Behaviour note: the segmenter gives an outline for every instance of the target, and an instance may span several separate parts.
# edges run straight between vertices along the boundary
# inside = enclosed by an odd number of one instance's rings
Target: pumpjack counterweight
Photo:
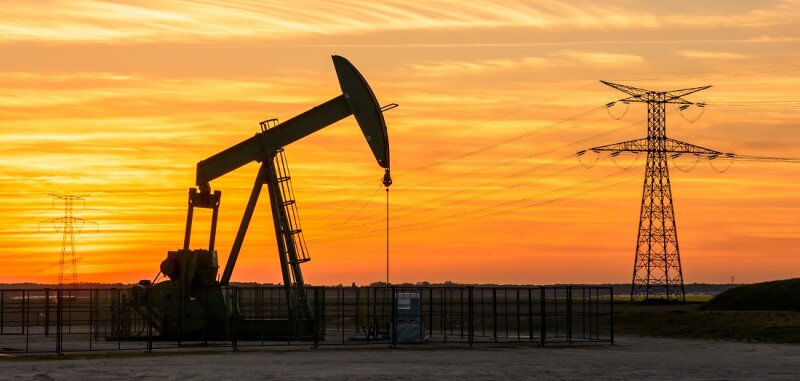
[[[631,299],[677,299],[685,302],[685,292],[669,171],[668,158],[673,155],[692,154],[700,157],[715,158],[723,153],[669,138],[666,133],[666,104],[679,104],[685,107],[694,104],[682,97],[709,88],[710,86],[658,92],[602,81],[604,84],[631,95],[619,101],[647,103],[648,113],[648,133],[646,138],[590,148],[586,151],[619,153],[623,152],[646,153],[647,155],[637,236],[631,293]]]

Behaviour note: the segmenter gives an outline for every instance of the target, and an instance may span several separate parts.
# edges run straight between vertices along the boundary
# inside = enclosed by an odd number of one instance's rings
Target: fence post
[[[443,338],[445,343],[447,342],[448,324],[447,326],[447,315],[448,311],[447,306],[447,302],[448,288],[445,286],[441,288],[442,296],[440,299],[440,322],[441,330],[443,334]]]
[[[464,287],[459,287],[459,294],[458,303],[459,309],[458,313],[459,319],[460,339],[463,339],[464,335],[465,326],[464,325],[464,308],[463,304],[464,298]],[[468,323],[467,325],[467,331],[468,329]],[[466,334],[469,335],[469,333]]]
[[[546,289],[543,285],[540,289],[540,325],[541,335],[540,339],[541,345],[545,345],[546,341]]]
[[[231,339],[232,337],[231,343],[233,351],[238,351],[238,341],[237,326],[238,314],[232,314],[234,315],[230,318],[230,322],[232,326],[231,333]],[[231,296],[231,306],[238,306],[238,297],[239,287],[232,289]]]
[[[429,329],[428,328],[429,333],[429,337],[432,338],[433,336],[434,309],[433,288],[432,286],[428,286],[428,297],[429,313],[429,317],[428,321]]]
[[[89,336],[89,349],[91,352],[92,348],[93,329],[94,323],[93,317],[94,305],[95,302],[93,290],[89,290]]]
[[[397,309],[396,302],[396,286],[391,286],[390,293],[391,291],[391,319],[392,323],[391,326],[392,330],[391,335],[391,344],[392,348],[395,348],[397,344],[397,314],[396,307]]]
[[[4,290],[0,290],[0,335],[3,335],[4,327],[4,320],[5,310],[4,305],[5,295]]]
[[[74,295],[73,288],[72,290],[68,289],[67,292],[67,299],[66,320],[65,324],[67,329],[67,333],[71,335],[72,321],[72,312],[73,308],[72,303],[73,305]]]
[[[50,289],[46,287],[45,292],[45,325],[44,329],[45,335],[45,337],[49,337],[50,314]],[[0,310],[2,309],[1,307]]]
[[[151,353],[153,348],[152,337],[152,311],[151,300],[153,296],[152,293],[153,289],[152,288],[149,290],[149,294],[147,298],[147,316],[146,320],[147,326],[147,352]],[[162,334],[165,327],[163,327],[163,320],[162,323]]]
[[[533,342],[533,317],[532,312],[533,314],[532,299],[532,288],[528,287],[528,324],[529,342]]]
[[[115,288],[111,288],[110,291],[111,312],[110,315],[111,323],[110,330],[112,337],[116,337],[117,339],[118,348],[121,348],[121,334],[118,329],[118,315],[122,311],[122,307],[119,304],[119,291]],[[107,334],[109,330],[108,323],[108,319],[106,319],[106,330]]]
[[[341,341],[344,345],[346,341],[345,332],[345,321],[344,317],[345,309],[345,291],[343,287],[337,287],[337,328],[341,333]]]
[[[63,355],[63,349],[62,344],[63,336],[63,291],[60,287],[57,291],[56,306],[56,349],[57,355]]]
[[[521,341],[521,325],[520,304],[520,289],[518,286],[516,289],[516,315],[517,323],[516,321],[517,333],[517,337],[518,341]]]
[[[26,292],[27,291],[23,290],[21,296],[22,294],[21,303],[21,329],[23,334],[27,333],[26,327],[26,323],[28,319],[27,315],[28,313],[27,309],[26,308]],[[29,296],[29,292],[28,290],[28,294]]]
[[[22,333],[25,334],[25,342],[26,352],[30,351],[29,350],[30,334],[30,329],[29,325],[30,325],[28,314],[30,313],[30,291],[28,291],[28,298],[27,309],[26,306],[26,292],[22,290],[22,307],[21,311],[22,315]]]
[[[593,341],[593,336],[594,328],[592,324],[595,316],[597,316],[597,313],[593,312],[593,308],[592,303],[593,299],[592,294],[592,288],[585,286],[580,287],[581,293],[581,310],[579,314],[579,317],[581,321],[581,328],[580,339],[588,339],[589,341]]]
[[[313,324],[314,328],[313,341],[314,348],[316,349],[319,347],[320,337],[320,325],[319,323],[321,315],[320,306],[320,287],[314,287],[314,309]]]
[[[326,300],[327,293],[327,289],[324,285],[321,288],[321,331],[324,337],[327,335],[327,324],[326,320],[327,316],[327,298]]]
[[[470,347],[474,346],[473,345],[474,339],[474,318],[473,295],[473,286],[469,286],[468,289],[468,342]]]
[[[102,305],[100,297],[100,289],[94,290],[95,294],[95,307],[93,316],[94,318],[95,327],[94,331],[95,335],[94,334],[95,341],[99,341],[100,322],[101,316],[101,307]]]
[[[102,307],[102,302],[100,296],[100,291],[98,288],[95,292],[95,310],[94,314],[95,328],[95,341],[99,341],[100,325],[100,320],[102,317],[101,311]]]
[[[497,324],[498,326],[497,317],[497,289],[493,287],[492,290],[493,320],[492,318],[493,324],[493,338],[494,342],[497,342]]]
[[[614,296],[613,287],[609,287],[610,301],[609,300],[610,306],[610,337],[611,343],[613,346],[614,342]]]
[[[360,290],[357,286],[353,286],[352,289],[355,293],[355,327],[354,331],[357,332],[362,328],[361,313],[361,303]]]
[[[567,311],[567,339],[568,343],[572,343],[572,321],[573,323],[572,316],[572,302],[573,304],[572,295],[572,286],[567,286],[567,307],[566,305]]]

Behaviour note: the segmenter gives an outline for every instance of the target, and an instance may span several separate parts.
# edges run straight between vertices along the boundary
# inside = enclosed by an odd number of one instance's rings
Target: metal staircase
[[[310,318],[310,314],[305,289],[305,285],[299,265],[310,260],[305,240],[303,235],[291,182],[291,177],[284,149],[280,147],[270,159],[271,163],[265,166],[268,185],[278,239],[278,245],[281,256],[282,265],[285,269],[284,274],[290,273],[291,279],[284,278],[287,285],[291,284],[290,291],[286,294],[289,300],[290,309],[295,318],[302,320]],[[261,123],[262,133],[279,124],[277,119],[271,119]]]
[[[291,182],[291,177],[289,171],[284,149],[280,149],[276,155],[275,160],[275,168],[278,179],[279,190],[281,195],[283,210],[282,217],[286,219],[285,224],[288,228],[286,234],[290,239],[296,251],[296,258],[291,258],[289,263],[302,263],[310,260],[301,227],[297,208]]]

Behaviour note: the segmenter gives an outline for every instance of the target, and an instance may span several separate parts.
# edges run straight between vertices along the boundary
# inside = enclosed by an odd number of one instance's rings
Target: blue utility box
[[[422,321],[421,301],[419,293],[413,292],[402,292],[395,294],[396,307],[395,322],[395,331],[397,343],[422,343],[424,331]]]

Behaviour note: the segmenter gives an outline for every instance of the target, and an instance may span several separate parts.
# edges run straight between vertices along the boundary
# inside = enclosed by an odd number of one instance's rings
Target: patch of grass
[[[800,311],[800,278],[786,280],[774,281],[741,286],[725,291],[704,305],[701,309],[712,311],[724,310],[747,311]]]
[[[634,310],[622,311],[615,315],[615,333],[622,334],[683,338],[782,343],[800,343],[800,312],[788,311],[713,311],[693,310],[649,311],[641,307],[638,311]]]
[[[711,300],[712,300],[713,296],[709,295],[701,295],[697,294],[699,295],[687,295],[685,296],[686,302],[707,302]]]

